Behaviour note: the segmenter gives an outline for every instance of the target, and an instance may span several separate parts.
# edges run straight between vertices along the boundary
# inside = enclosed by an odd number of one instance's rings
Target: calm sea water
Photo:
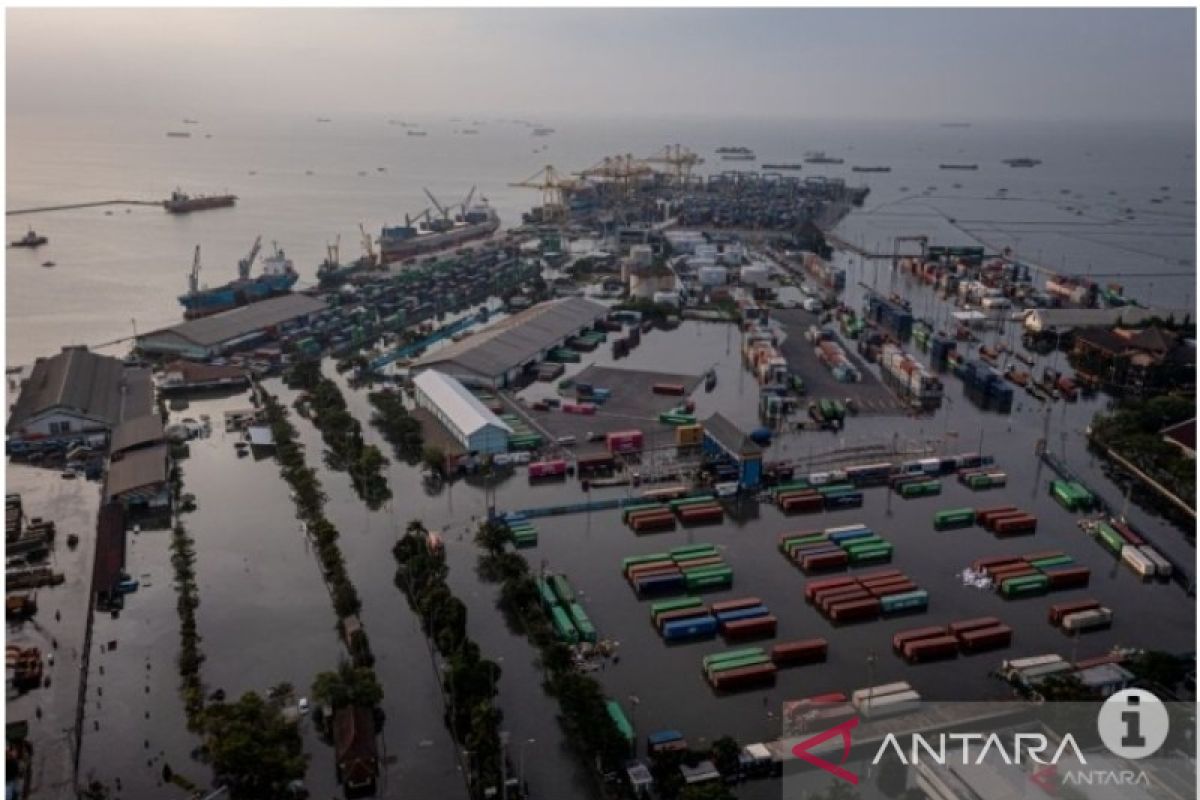
[[[444,203],[461,201],[473,185],[498,209],[506,225],[519,223],[521,212],[541,200],[536,191],[508,186],[549,164],[573,172],[614,154],[648,155],[669,143],[682,142],[708,159],[702,171],[758,168],[745,162],[723,162],[711,151],[722,144],[751,146],[763,162],[800,160],[810,149],[845,158],[845,165],[806,165],[800,175],[836,175],[873,188],[865,209],[841,223],[845,238],[887,251],[892,235],[931,232],[937,241],[983,240],[994,246],[1013,246],[1026,258],[1071,272],[1113,275],[1152,303],[1193,304],[1195,231],[1194,126],[981,123],[969,128],[943,128],[938,123],[866,124],[745,120],[545,120],[557,133],[533,138],[528,127],[501,120],[415,120],[429,135],[417,138],[381,116],[350,118],[206,118],[186,127],[178,119],[24,116],[8,118],[7,209],[113,199],[159,200],[177,186],[192,193],[236,192],[237,208],[173,217],[154,207],[95,208],[7,217],[7,237],[18,238],[30,225],[51,240],[37,251],[8,250],[7,363],[20,365],[69,343],[97,344],[176,322],[195,245],[202,246],[202,281],[214,285],[233,277],[236,262],[260,233],[267,245],[274,241],[294,258],[304,284],[312,282],[327,245],[340,237],[344,258],[359,253],[359,222],[371,233],[431,206],[423,186]],[[1035,169],[1010,169],[1000,161],[1017,155],[1043,159]],[[977,172],[939,171],[941,162],[978,162]],[[887,164],[892,173],[853,174],[853,164]],[[167,138],[166,130],[190,130],[189,139]],[[1010,200],[996,200],[1002,187]],[[455,132],[474,127],[476,136]]]

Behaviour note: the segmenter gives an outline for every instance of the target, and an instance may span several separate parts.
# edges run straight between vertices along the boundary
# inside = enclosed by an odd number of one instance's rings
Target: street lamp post
[[[519,771],[518,776],[521,783],[522,792],[524,793],[525,779],[525,746],[531,744],[536,744],[535,738],[528,738],[521,743],[519,750]]]

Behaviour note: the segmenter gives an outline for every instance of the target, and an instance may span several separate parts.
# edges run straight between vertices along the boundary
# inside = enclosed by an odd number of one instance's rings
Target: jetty
[[[11,216],[27,214],[69,210],[116,205],[162,206],[164,201],[131,200],[116,199],[110,200],[87,202],[11,210],[6,211],[6,216]]]

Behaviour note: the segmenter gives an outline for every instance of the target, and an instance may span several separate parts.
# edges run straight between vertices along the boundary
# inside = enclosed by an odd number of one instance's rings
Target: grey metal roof
[[[762,448],[754,442],[739,428],[735,424],[719,413],[714,413],[703,422],[704,433],[730,452],[737,455],[752,456],[763,454]]]
[[[422,392],[448,416],[460,430],[463,435],[468,437],[489,426],[499,429],[511,435],[513,430],[498,417],[456,379],[435,370],[428,370],[419,374],[413,381],[415,387]]]
[[[118,425],[114,431],[111,439],[110,452],[115,453],[142,445],[163,442],[165,438],[164,429],[161,417],[156,413],[151,413],[127,420]]]
[[[318,312],[328,308],[324,301],[302,294],[287,294],[258,302],[154,331],[138,337],[140,342],[163,334],[171,334],[200,346],[212,346],[302,316]]]
[[[487,377],[495,377],[512,368],[537,357],[540,352],[591,324],[608,313],[608,307],[585,298],[569,297],[545,302],[505,319],[474,335],[429,354],[414,364],[416,368],[452,363],[470,372]]]
[[[125,453],[119,460],[110,462],[109,471],[106,484],[108,498],[114,498],[131,491],[164,483],[167,479],[167,446],[163,444],[148,448]]]
[[[145,413],[150,409],[152,389],[149,372],[145,370],[127,370],[121,360],[93,353],[82,346],[70,346],[53,357],[37,359],[28,379],[22,383],[21,391],[7,425],[8,433],[19,429],[27,420],[50,409],[60,408],[101,420],[111,426],[117,425],[123,418]]]

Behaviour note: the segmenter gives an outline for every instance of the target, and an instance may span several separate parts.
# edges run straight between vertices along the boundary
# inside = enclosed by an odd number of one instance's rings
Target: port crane
[[[542,208],[544,218],[548,220],[563,217],[565,213],[565,198],[570,192],[579,189],[581,182],[565,175],[550,164],[523,181],[510,183],[512,187],[539,189],[542,193]]]
[[[252,265],[257,257],[261,247],[261,235],[256,238],[249,253],[244,258],[239,260],[238,265],[238,274],[239,278],[245,280],[249,278]]]
[[[432,194],[427,188],[423,187],[424,192],[442,216],[442,220],[437,223],[430,223],[431,230],[442,231],[449,230],[453,225],[453,220],[450,214],[450,210],[454,206],[443,206]],[[428,216],[426,216],[427,222],[429,222]],[[427,208],[426,214],[429,213]]]
[[[423,211],[411,216],[405,213],[405,227],[413,227],[413,222],[419,222],[423,217],[428,226],[430,222],[430,208],[426,207]]]
[[[370,267],[374,267],[378,265],[378,259],[373,246],[372,238],[366,231],[364,225],[360,222],[358,226],[360,232],[362,244],[366,258]]]
[[[666,145],[662,150],[642,160],[647,163],[654,163],[667,165],[671,168],[675,182],[680,185],[685,185],[690,181],[692,168],[700,164],[704,163],[704,159],[689,149],[677,143],[673,145]]]
[[[626,154],[608,157],[577,174],[584,178],[601,178],[617,182],[624,194],[628,194],[635,182],[653,173],[653,169],[647,164],[634,158],[631,154]]]
[[[326,245],[327,253],[326,262],[330,267],[335,269],[339,266],[340,244],[340,233],[335,237],[335,243]]]
[[[201,267],[200,254],[200,245],[195,246],[194,258],[189,277],[189,293],[194,294],[199,291],[199,276]]]

